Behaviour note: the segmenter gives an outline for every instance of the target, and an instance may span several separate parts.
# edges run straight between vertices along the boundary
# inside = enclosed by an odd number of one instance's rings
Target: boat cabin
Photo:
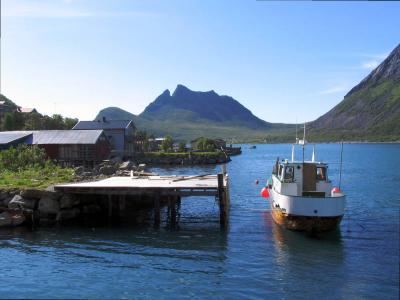
[[[272,174],[273,184],[275,191],[281,194],[291,196],[329,197],[331,193],[332,184],[328,177],[328,168],[327,164],[320,162],[304,161],[306,162],[290,161],[287,160],[279,162],[278,159],[274,166]]]

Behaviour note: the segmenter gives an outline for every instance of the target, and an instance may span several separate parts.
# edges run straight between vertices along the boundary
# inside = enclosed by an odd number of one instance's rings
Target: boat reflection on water
[[[319,284],[324,284],[325,282],[336,282],[338,289],[331,296],[339,296],[345,294],[345,290],[348,284],[347,279],[349,275],[345,272],[346,268],[346,257],[340,230],[337,230],[317,235],[304,232],[290,231],[276,224],[268,210],[263,215],[266,228],[272,229],[266,233],[271,233],[271,239],[274,244],[275,252],[274,254],[277,271],[278,281],[292,281],[295,276],[303,284],[310,281],[308,286],[313,286],[313,281],[315,281],[315,287],[317,290]],[[315,290],[308,292],[314,296],[320,292]],[[309,266],[313,267],[314,271],[310,273]]]

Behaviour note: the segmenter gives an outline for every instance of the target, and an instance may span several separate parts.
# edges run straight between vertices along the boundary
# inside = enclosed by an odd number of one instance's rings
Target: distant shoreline
[[[400,141],[386,142],[375,142],[351,141],[343,141],[343,144],[400,144]],[[252,143],[247,142],[243,143],[233,143],[233,145],[238,144],[236,145],[241,145],[245,144],[248,145],[269,145],[288,144],[294,144],[294,142],[292,143],[287,142],[275,143],[268,143],[254,142]],[[317,142],[310,142],[307,144],[338,144],[342,143],[340,141],[336,142],[321,142],[315,141]]]

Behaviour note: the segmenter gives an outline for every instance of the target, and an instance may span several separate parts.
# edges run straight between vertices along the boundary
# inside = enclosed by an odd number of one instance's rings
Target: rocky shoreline
[[[150,152],[146,153],[142,153],[136,154],[135,159],[139,164],[156,165],[198,165],[217,164],[226,163],[230,161],[230,156],[222,152],[198,153],[197,152],[177,153],[169,153]]]
[[[107,197],[99,195],[82,195],[66,194],[54,191],[52,187],[45,190],[36,189],[12,190],[0,190],[0,227],[28,226],[33,228],[43,226],[50,226],[80,222],[86,222],[106,223],[110,221],[122,221],[135,224],[150,221],[152,217],[152,210],[151,201],[144,196],[135,199],[135,201],[127,201],[126,206],[122,208],[118,206],[118,201],[113,202],[113,211],[116,213],[112,220],[108,217],[109,205]]]
[[[0,227],[12,227],[22,225],[33,226],[50,226],[75,220],[80,220],[88,218],[103,220],[108,220],[107,214],[109,209],[107,197],[96,195],[84,195],[64,194],[53,189],[55,188],[51,186],[46,189],[26,188],[6,188],[0,189]],[[112,176],[126,176],[133,175],[137,176],[158,175],[144,172],[146,165],[191,165],[224,163],[229,161],[230,157],[221,152],[208,154],[188,153],[177,154],[153,153],[143,153],[131,161],[123,161],[117,158],[106,161],[92,168],[86,168],[82,166],[75,168],[74,182],[90,181],[103,179]],[[120,217],[126,216],[130,221],[141,222],[151,216],[152,207],[147,204],[153,203],[143,195],[132,201],[131,208],[129,205],[123,209],[116,208]]]

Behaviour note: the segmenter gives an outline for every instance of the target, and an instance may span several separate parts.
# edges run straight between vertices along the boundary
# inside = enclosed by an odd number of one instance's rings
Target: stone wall
[[[197,165],[216,164],[225,163],[230,161],[230,157],[223,152],[203,153],[190,152],[186,153],[166,153],[150,152],[146,153],[136,154],[135,158],[140,164],[155,165]]]
[[[63,194],[48,190],[26,189],[21,191],[15,190],[0,190],[0,226],[15,226],[23,224],[37,225],[50,224],[69,220],[77,218],[80,214],[82,204],[76,196]]]
[[[52,226],[56,224],[60,224],[82,222],[86,224],[95,224],[107,223],[110,221],[120,221],[132,224],[147,222],[153,217],[153,201],[150,196],[143,195],[127,197],[123,202],[123,206],[117,196],[112,198],[112,218],[109,218],[109,204],[107,196],[97,195],[82,195],[64,194],[53,190],[50,188],[46,190],[31,189],[19,190],[0,190],[0,227],[10,227],[22,225],[30,226],[34,227],[39,226]],[[165,206],[168,202],[162,200],[160,205]]]

